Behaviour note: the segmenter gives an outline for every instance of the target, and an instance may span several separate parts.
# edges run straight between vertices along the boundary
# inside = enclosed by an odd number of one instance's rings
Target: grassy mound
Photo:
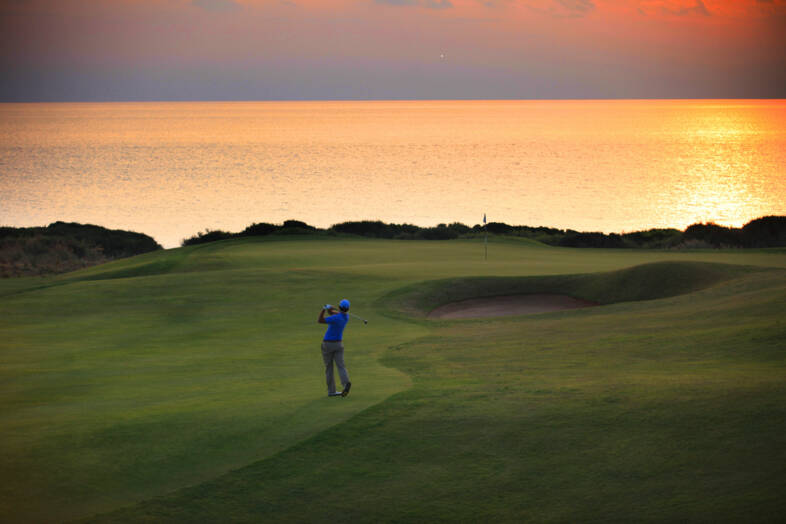
[[[753,269],[731,265],[695,262],[657,262],[608,272],[572,275],[554,275],[530,277],[465,277],[422,282],[392,292],[381,299],[378,304],[394,312],[400,312],[422,318],[439,306],[472,298],[549,293],[566,295],[602,304],[658,299],[694,292],[741,275]]]

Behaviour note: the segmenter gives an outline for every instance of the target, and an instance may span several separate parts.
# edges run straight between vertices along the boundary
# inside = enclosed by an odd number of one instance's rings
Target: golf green
[[[338,238],[287,237],[228,241],[152,253],[56,277],[0,280],[0,472],[0,521],[295,521],[338,520],[419,522],[430,521],[773,521],[786,511],[786,295],[786,250],[672,251],[563,249],[512,239],[492,240],[486,262],[481,241],[396,241]],[[456,300],[519,293],[557,293],[599,303],[598,307],[532,315],[466,320],[429,320],[431,309]],[[345,333],[346,359],[354,387],[347,398],[327,398],[318,344],[325,329],[316,322],[321,305],[345,297],[368,324],[351,320]]]

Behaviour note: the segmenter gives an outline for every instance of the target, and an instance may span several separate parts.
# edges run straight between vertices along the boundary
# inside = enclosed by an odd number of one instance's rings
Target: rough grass
[[[785,367],[786,257],[780,251],[691,253],[554,249],[518,243],[489,244],[490,261],[482,260],[482,242],[419,242],[302,239],[290,241],[234,241],[156,253],[54,278],[0,284],[0,425],[0,521],[176,521],[459,521],[773,521],[786,510],[783,489],[786,459]],[[381,297],[412,297],[412,286],[434,291],[445,283],[417,284],[446,278],[466,285],[463,293],[494,285],[565,285],[577,292],[606,293],[607,306],[524,317],[435,322],[390,311]],[[320,303],[351,297],[354,311],[371,321],[348,326],[346,345],[353,390],[347,399],[326,399],[317,345],[323,330],[315,322]],[[442,300],[442,294],[425,294],[418,307]]]

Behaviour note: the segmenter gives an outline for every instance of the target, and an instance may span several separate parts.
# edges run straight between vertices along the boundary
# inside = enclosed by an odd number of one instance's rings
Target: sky
[[[158,0],[0,0],[0,102],[72,101],[384,99],[786,98],[786,0]]]

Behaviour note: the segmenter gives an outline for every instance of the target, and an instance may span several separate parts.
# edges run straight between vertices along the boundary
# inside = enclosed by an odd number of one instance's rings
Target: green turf
[[[783,250],[690,252],[562,249],[515,241],[492,242],[484,262],[482,241],[418,242],[301,238],[221,242],[145,255],[57,277],[0,281],[0,475],[0,521],[227,521],[479,521],[773,521],[786,510],[786,354],[786,254]],[[473,296],[544,291],[562,292],[606,304],[600,307],[539,315],[465,321],[428,321],[423,314],[438,303]],[[354,390],[347,399],[327,399],[321,371],[319,305],[347,296],[370,324],[350,323],[345,341]]]

